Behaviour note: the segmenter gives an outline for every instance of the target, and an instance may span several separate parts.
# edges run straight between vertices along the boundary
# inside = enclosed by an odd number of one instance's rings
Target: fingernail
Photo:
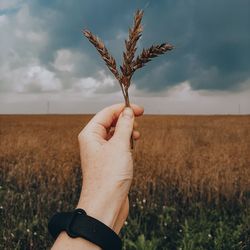
[[[133,118],[134,114],[132,109],[127,107],[126,107],[123,112],[123,116],[129,118],[129,119]]]

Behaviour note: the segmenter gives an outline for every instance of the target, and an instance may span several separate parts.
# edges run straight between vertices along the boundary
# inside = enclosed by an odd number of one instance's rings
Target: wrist
[[[78,203],[77,208],[81,208],[85,210],[87,214],[88,215],[100,221],[109,227],[117,233],[115,226],[119,213],[121,206],[122,205],[120,201],[111,197],[115,197],[111,195],[89,195],[82,193],[80,199]]]

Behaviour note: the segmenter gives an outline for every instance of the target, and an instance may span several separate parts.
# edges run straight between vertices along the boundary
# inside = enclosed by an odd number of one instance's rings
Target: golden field
[[[144,192],[150,184],[154,186],[157,181],[163,181],[166,185],[175,186],[185,193],[186,199],[194,195],[201,195],[209,199],[216,198],[220,196],[244,198],[244,194],[250,190],[250,116],[146,116],[137,119],[142,137],[136,144],[134,152],[135,167],[135,186]],[[49,175],[56,175],[62,181],[67,181],[67,174],[74,171],[80,163],[79,156],[77,135],[92,116],[42,116],[1,116],[0,121],[1,137],[0,146],[1,168],[6,178],[13,178],[20,186],[30,174],[41,174],[40,171]]]
[[[177,202],[185,204],[191,202],[198,202],[213,203],[219,206],[221,202],[227,200],[244,204],[249,201],[250,187],[250,116],[168,116],[146,115],[137,119],[142,138],[135,144],[134,154],[134,179],[131,190],[131,200],[134,193],[138,199],[145,199],[149,204],[158,200],[163,206]],[[35,242],[34,235],[29,236],[29,229],[25,239],[26,244],[17,241],[18,227],[23,228],[30,222],[21,222],[7,212],[7,207],[12,214],[17,214],[27,210],[30,217],[42,216],[47,219],[55,209],[67,209],[76,203],[79,194],[81,179],[80,163],[77,136],[86,123],[90,120],[91,115],[34,115],[30,116],[14,115],[1,115],[0,120],[0,183],[2,192],[0,198],[1,214],[5,219],[2,227],[6,227],[1,231],[1,238],[5,241],[14,241],[20,245],[20,249],[33,249]],[[39,232],[39,222],[34,226]],[[16,225],[15,233],[12,232],[13,225]],[[42,228],[47,224],[44,220]],[[68,203],[65,206],[65,199]],[[7,226],[12,224],[12,228]]]

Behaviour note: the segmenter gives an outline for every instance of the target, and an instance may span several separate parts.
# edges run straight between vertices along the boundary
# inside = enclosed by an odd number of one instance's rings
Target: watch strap
[[[122,242],[119,236],[109,227],[100,221],[86,214],[86,212],[82,209],[77,209],[72,212],[63,212],[57,213],[50,219],[48,227],[49,231],[53,237],[53,238],[57,238],[61,231],[66,231],[69,236],[73,238],[81,237],[101,247],[102,249],[107,250],[113,249],[118,250],[122,249]]]

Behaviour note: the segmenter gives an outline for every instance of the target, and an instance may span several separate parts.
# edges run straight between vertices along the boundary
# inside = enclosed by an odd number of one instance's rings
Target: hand
[[[133,176],[133,165],[132,154],[130,148],[130,138],[132,133],[134,139],[138,139],[140,135],[138,131],[133,131],[134,123],[134,115],[139,116],[143,114],[143,108],[136,105],[131,105],[131,108],[124,108],[124,104],[118,104],[106,108],[96,114],[80,133],[78,137],[80,149],[80,153],[83,176],[83,181],[81,194],[79,202],[77,206],[83,208],[89,215],[98,219],[113,229],[118,234],[128,215],[129,207],[128,195]]]

